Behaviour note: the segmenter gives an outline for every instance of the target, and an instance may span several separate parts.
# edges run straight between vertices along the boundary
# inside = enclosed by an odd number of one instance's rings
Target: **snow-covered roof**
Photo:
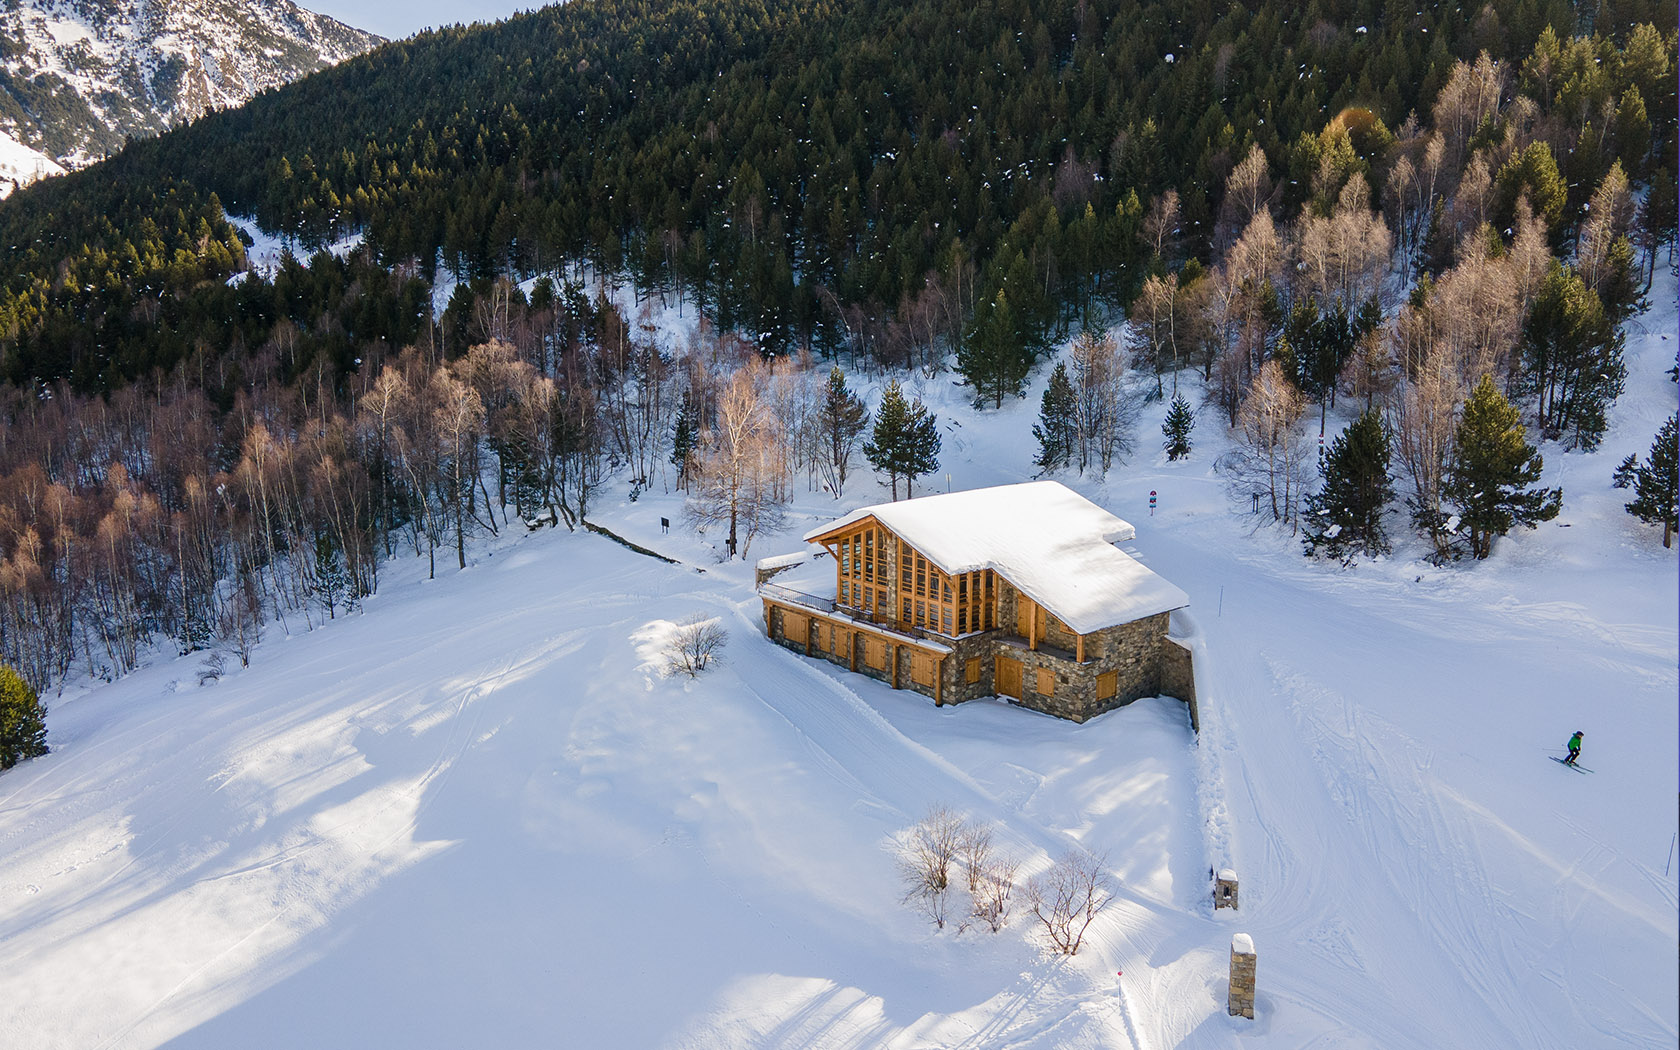
[[[810,550],[763,558],[756,562],[755,567],[758,571],[768,571],[785,569],[800,565],[810,558]]]
[[[1041,481],[937,495],[866,507],[804,535],[807,541],[829,536],[871,516],[949,574],[992,569],[1077,632],[1083,634],[1189,605],[1185,593],[1112,545],[1135,537],[1133,526],[1055,481]]]

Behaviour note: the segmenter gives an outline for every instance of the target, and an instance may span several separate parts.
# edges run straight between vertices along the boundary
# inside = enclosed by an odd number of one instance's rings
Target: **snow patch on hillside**
[[[272,283],[288,253],[301,266],[308,267],[315,252],[295,239],[284,235],[267,232],[251,217],[227,215],[228,222],[250,239],[251,243],[245,250],[249,269],[232,275],[226,280],[229,285],[239,284],[253,273]],[[345,259],[361,246],[366,235],[358,230],[323,246],[324,250],[340,259]]]
[[[66,170],[49,157],[23,144],[4,132],[0,130],[0,199],[4,199],[14,191],[42,178],[62,174]]]

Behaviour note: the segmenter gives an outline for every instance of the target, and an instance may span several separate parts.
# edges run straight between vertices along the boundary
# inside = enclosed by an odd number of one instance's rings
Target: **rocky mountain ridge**
[[[120,147],[125,137],[151,134],[189,121],[210,109],[238,105],[263,89],[278,86],[381,44],[381,38],[283,0],[0,0],[0,132],[68,168],[87,164]]]

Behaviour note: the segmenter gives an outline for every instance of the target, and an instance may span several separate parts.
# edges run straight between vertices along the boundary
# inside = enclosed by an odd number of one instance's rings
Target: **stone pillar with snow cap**
[[[1237,874],[1232,868],[1219,869],[1216,876],[1214,888],[1214,907],[1216,911],[1223,908],[1239,909],[1239,903]]]
[[[1257,958],[1252,939],[1247,933],[1237,933],[1232,938],[1228,1003],[1228,1013],[1232,1016],[1242,1016],[1249,1019],[1254,1019],[1254,1010]]]

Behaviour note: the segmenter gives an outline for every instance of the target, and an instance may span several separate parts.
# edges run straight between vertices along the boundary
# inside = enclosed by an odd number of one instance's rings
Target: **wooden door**
[[[911,649],[911,680],[914,684],[926,687],[932,687],[935,683],[935,679],[938,667],[938,662],[935,656]]]
[[[864,637],[864,662],[869,668],[879,671],[884,671],[887,667],[888,646],[885,640],[873,635],[866,635]]]
[[[996,660],[995,675],[995,688],[998,695],[1006,696],[1019,700],[1022,695],[1022,666],[1019,660],[1005,656],[998,656]]]
[[[1016,605],[1016,630],[1019,637],[1030,638],[1036,636],[1033,627],[1034,603],[1023,594],[1017,593]]]

